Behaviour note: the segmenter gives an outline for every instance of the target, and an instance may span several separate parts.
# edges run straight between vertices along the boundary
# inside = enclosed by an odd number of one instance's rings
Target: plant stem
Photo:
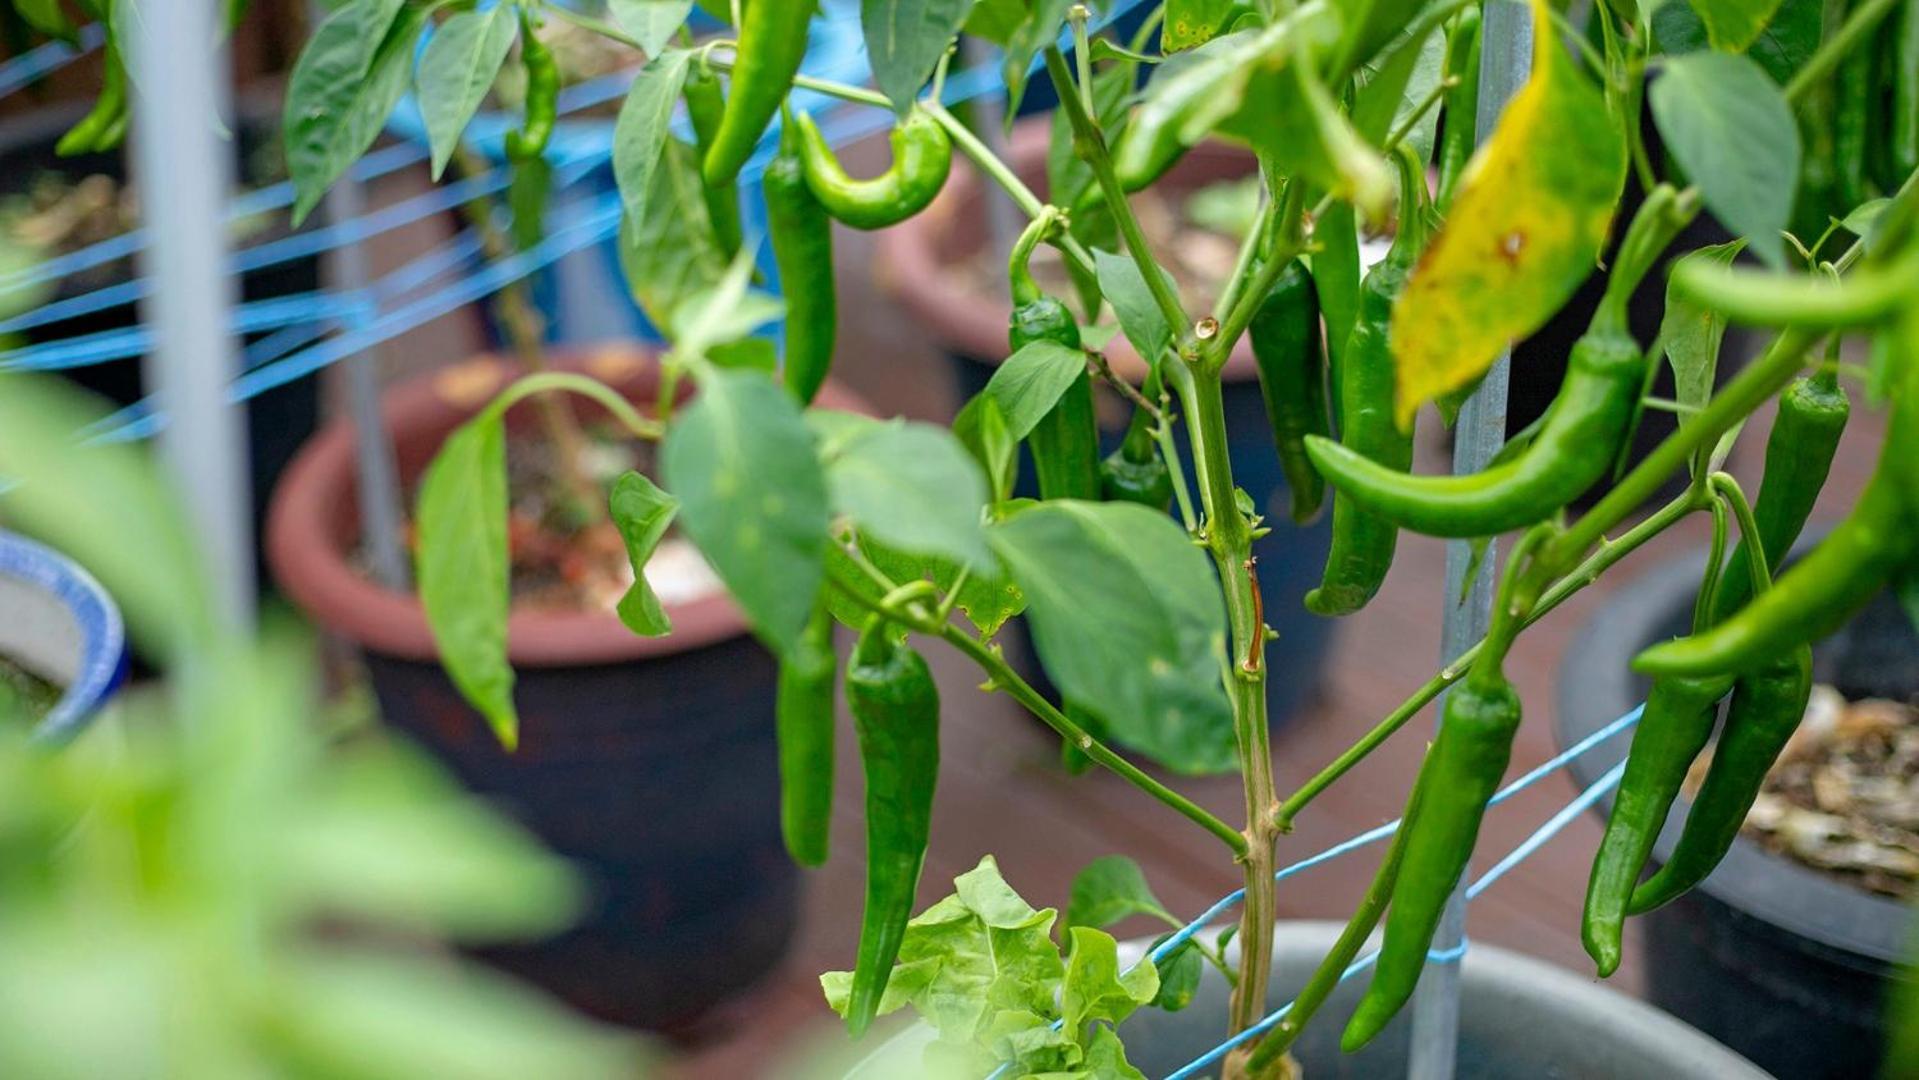
[[[556,454],[560,479],[571,497],[580,520],[592,525],[607,518],[603,495],[586,474],[583,463],[586,441],[575,417],[558,399],[543,395],[536,400],[541,425]],[[549,371],[542,341],[544,332],[543,319],[530,300],[525,278],[517,277],[505,284],[494,296],[491,306],[510,347],[523,365],[532,372]],[[463,214],[480,239],[484,256],[492,262],[512,256],[512,246],[493,218],[493,201],[484,195],[462,203]],[[471,148],[461,143],[454,154],[454,166],[464,179],[483,176],[487,166]]]
[[[590,398],[603,406],[638,438],[655,441],[664,437],[664,428],[659,422],[643,417],[634,406],[610,387],[586,375],[570,372],[547,371],[525,376],[514,382],[487,406],[489,412],[500,414],[526,398],[552,391],[572,392]]]

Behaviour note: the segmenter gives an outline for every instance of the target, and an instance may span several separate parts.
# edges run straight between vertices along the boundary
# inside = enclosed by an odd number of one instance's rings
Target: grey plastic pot
[[[1456,1076],[1462,1079],[1574,1077],[1584,1080],[1645,1080],[1649,1078],[1711,1078],[1715,1080],[1764,1080],[1766,1074],[1730,1050],[1657,1009],[1557,967],[1497,947],[1475,944],[1462,961],[1460,1026]],[[1223,979],[1209,969],[1192,1004],[1177,1014],[1143,1008],[1120,1028],[1130,1061],[1150,1078],[1166,1077],[1218,1044],[1226,1027],[1227,990]],[[1410,1010],[1392,1023],[1373,1044],[1356,1054],[1344,1055],[1337,1049],[1341,1027],[1366,986],[1363,972],[1340,986],[1294,1048],[1310,1080],[1405,1077],[1410,1038]],[[1269,1009],[1293,997],[1343,929],[1334,922],[1302,921],[1277,925]],[[931,1031],[915,1026],[848,1077],[861,1080],[918,1075],[919,1053]],[[1123,963],[1141,954],[1147,943],[1136,940],[1123,949]]]
[[[1709,878],[1691,893],[1643,917],[1649,999],[1780,1076],[1848,1078],[1874,1075],[1884,1050],[1884,1000],[1913,929],[1912,911],[1897,902],[1860,890],[1741,839]],[[1616,592],[1585,627],[1560,670],[1556,736],[1563,747],[1585,737],[1643,701],[1649,681],[1629,669],[1630,658],[1646,644],[1686,632],[1705,557],[1702,550],[1664,563]],[[1918,691],[1919,639],[1888,595],[1814,649],[1816,677],[1852,697],[1906,695]],[[1587,786],[1624,758],[1630,741],[1623,735],[1602,744],[1570,764],[1576,783]],[[1664,862],[1677,840],[1688,804],[1681,798],[1654,848],[1654,862]],[[1610,811],[1609,798],[1594,809],[1602,816]]]

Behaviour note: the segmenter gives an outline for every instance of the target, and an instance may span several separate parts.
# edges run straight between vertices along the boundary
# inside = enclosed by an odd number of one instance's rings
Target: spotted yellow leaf
[[[1406,428],[1420,404],[1472,383],[1487,370],[1503,347],[1537,329],[1565,302],[1594,266],[1623,186],[1627,162],[1623,139],[1598,88],[1576,67],[1553,29],[1545,0],[1532,0],[1535,48],[1531,78],[1510,101],[1494,133],[1470,161],[1446,221],[1414,269],[1393,310],[1391,340],[1397,373],[1396,418]]]

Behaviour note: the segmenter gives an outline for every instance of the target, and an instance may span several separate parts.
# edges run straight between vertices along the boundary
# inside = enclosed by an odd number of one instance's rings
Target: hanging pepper
[[[557,60],[549,46],[537,35],[533,15],[523,7],[519,12],[521,62],[527,78],[523,126],[520,131],[508,133],[506,140],[507,156],[515,162],[524,162],[542,156],[549,142],[557,120],[558,98],[562,80]]]
[[[1338,368],[1339,435],[1342,446],[1375,462],[1402,470],[1411,467],[1412,433],[1400,431],[1394,419],[1395,368],[1388,335],[1393,304],[1425,242],[1427,195],[1423,168],[1408,151],[1397,155],[1402,208],[1398,232],[1385,259],[1368,271],[1362,284],[1358,313]],[[1391,566],[1398,531],[1389,521],[1366,511],[1343,491],[1335,490],[1331,543],[1321,585],[1307,594],[1305,604],[1315,614],[1331,616],[1352,613],[1370,602]]]
[[[1919,2],[1904,0],[1893,28],[1892,57],[1893,93],[1890,150],[1894,174],[1901,179],[1919,169]]]
[[[787,97],[804,58],[815,0],[758,0],[745,4],[740,24],[733,72],[721,122],[702,160],[702,173],[708,186],[721,186],[732,183],[755,149],[760,138]]]
[[[1083,366],[1056,404],[1039,421],[1027,438],[1032,455],[1042,499],[1099,499],[1101,487],[1097,421],[1094,413],[1091,380]],[[1009,324],[1009,345],[1013,353],[1036,341],[1046,340],[1078,352],[1082,344],[1078,324],[1064,302],[1043,293],[1029,271],[1032,251],[1058,224],[1058,218],[1044,214],[1028,226],[1015,245],[1008,267],[1014,307]]]
[[[1871,155],[1873,102],[1879,88],[1875,78],[1876,49],[1868,47],[1854,49],[1841,61],[1835,78],[1833,136],[1835,198],[1842,214],[1862,204],[1867,198],[1868,163]]]
[[[834,219],[863,230],[886,228],[906,220],[924,209],[942,189],[950,171],[952,147],[946,131],[929,112],[915,107],[889,134],[894,159],[886,172],[869,179],[853,179],[845,171],[809,114],[800,113],[797,119],[807,179],[817,199]]]
[[[1174,493],[1170,469],[1158,449],[1154,434],[1155,420],[1147,410],[1136,407],[1119,448],[1100,463],[1101,496],[1107,501],[1125,501],[1150,506],[1163,511],[1169,509]],[[1161,389],[1157,368],[1150,368],[1141,392],[1146,401],[1158,401]]]
[[[1447,38],[1444,72],[1454,83],[1445,93],[1443,112],[1444,131],[1438,150],[1438,184],[1437,203],[1442,209],[1450,205],[1459,180],[1476,149],[1477,111],[1482,46],[1481,13],[1477,6],[1468,6],[1460,12]]]
[[[1803,528],[1824,485],[1849,416],[1849,401],[1834,369],[1828,368],[1819,374],[1794,381],[1780,396],[1777,414],[1766,445],[1764,473],[1753,511],[1763,548],[1768,576],[1776,572]],[[1751,540],[1743,535],[1712,596],[1712,625],[1728,619],[1752,597]]]
[[[104,50],[104,63],[102,88],[92,110],[60,139],[55,148],[56,156],[69,157],[112,150],[124,141],[128,120],[127,78],[117,47],[110,40]]]
[[[1297,260],[1286,267],[1254,314],[1247,330],[1269,422],[1291,497],[1291,517],[1298,523],[1310,522],[1321,508],[1325,482],[1306,455],[1304,441],[1308,436],[1323,437],[1330,431],[1325,394],[1325,368],[1319,307],[1313,280]]]
[[[1312,236],[1317,249],[1312,258],[1311,268],[1317,298],[1324,318],[1330,412],[1336,422],[1343,414],[1341,399],[1343,358],[1355,324],[1360,297],[1361,273],[1356,210],[1349,204],[1336,202],[1314,222]]]
[[[724,102],[719,79],[704,63],[694,63],[683,87],[690,121],[695,133],[697,148],[702,159],[710,152],[722,121]],[[742,240],[739,204],[736,184],[730,181],[719,185],[701,184],[701,192],[715,236],[729,261],[738,253]]]
[[[1485,811],[1509,764],[1511,745],[1521,719],[1521,701],[1496,666],[1476,664],[1472,674],[1447,692],[1439,732],[1420,770],[1412,810],[1401,826],[1405,843],[1375,973],[1341,1038],[1341,1048],[1350,1053],[1365,1045],[1398,1013],[1415,989],[1442,914],[1469,861]]]
[[[1730,849],[1762,787],[1765,778],[1803,718],[1812,686],[1812,658],[1809,646],[1801,645],[1737,680],[1725,722],[1703,784],[1693,802],[1680,837],[1668,861],[1650,878],[1633,889],[1627,912],[1640,915],[1674,899],[1705,879]]]
[[[781,779],[781,820],[783,840],[790,855],[799,865],[817,867],[827,860],[833,790],[837,659],[833,647],[833,620],[825,603],[817,606],[795,649],[780,658],[776,700],[776,729]]]
[[[932,801],[938,769],[938,692],[926,663],[916,651],[894,640],[888,624],[876,618],[861,635],[846,673],[847,698],[855,721],[865,775],[867,834],[867,887],[857,956],[845,1019],[855,1038],[864,1032],[876,1015],[912,912],[929,836]]]
[[[828,375],[835,347],[837,328],[837,298],[833,274],[831,221],[808,186],[795,125],[783,123],[779,151],[762,178],[766,203],[769,234],[785,304],[783,377],[787,388],[803,403],[810,403]]]

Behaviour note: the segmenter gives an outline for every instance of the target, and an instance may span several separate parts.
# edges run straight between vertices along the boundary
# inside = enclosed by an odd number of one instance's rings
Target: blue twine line
[[[62,41],[52,41],[30,49],[14,59],[0,66],[0,98],[9,95],[23,88],[99,48],[105,39],[105,29],[100,23],[92,23],[78,31],[78,46]]]
[[[1469,949],[1469,939],[1463,936],[1457,944],[1447,949],[1429,949],[1426,955],[1426,964],[1431,965],[1440,965],[1456,963],[1463,959]]]

